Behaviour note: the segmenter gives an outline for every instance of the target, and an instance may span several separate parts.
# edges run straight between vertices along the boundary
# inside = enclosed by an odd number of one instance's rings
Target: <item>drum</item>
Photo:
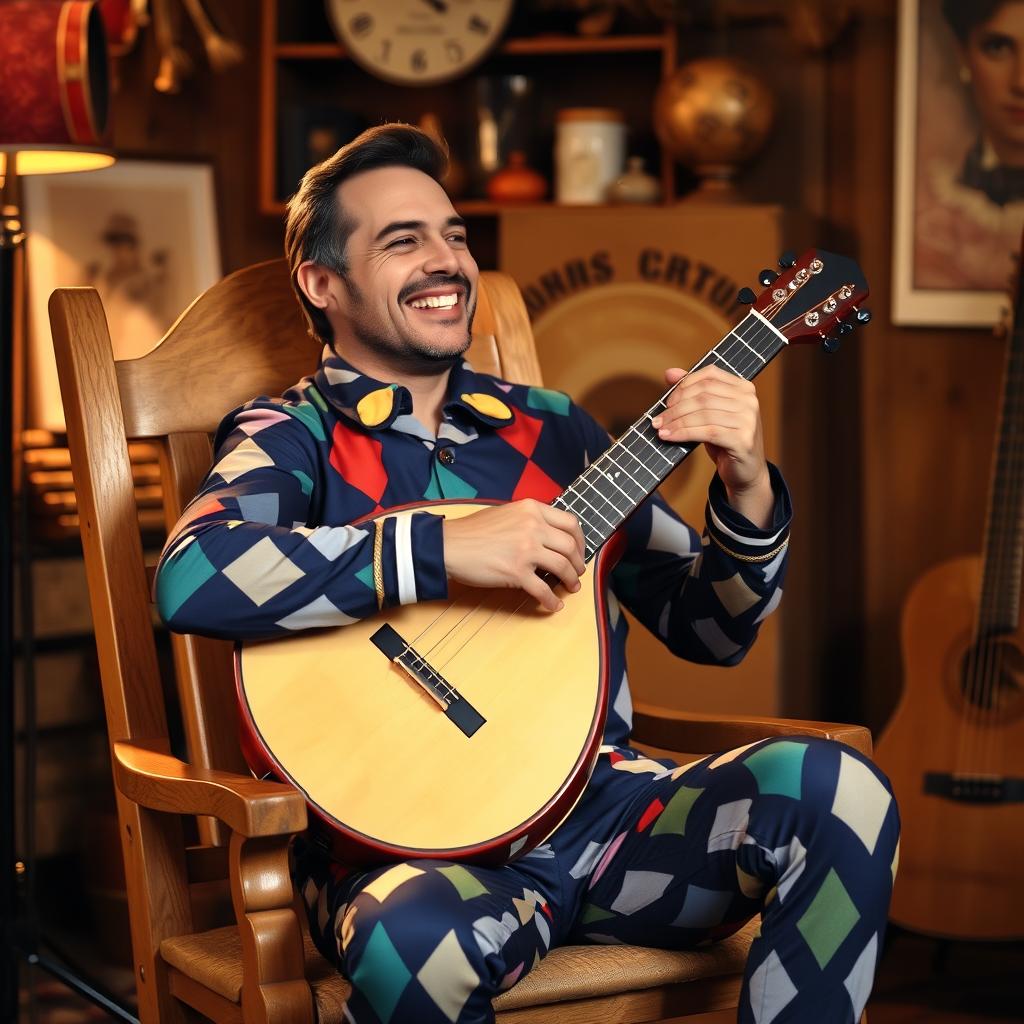
[[[106,33],[100,12],[93,0],[0,0],[0,148],[44,148],[58,146],[104,146],[108,141],[109,72]]]

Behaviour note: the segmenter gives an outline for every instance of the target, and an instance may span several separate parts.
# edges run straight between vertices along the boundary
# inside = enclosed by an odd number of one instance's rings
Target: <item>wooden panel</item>
[[[856,659],[859,687],[854,687],[855,704],[835,706],[843,687],[834,688],[828,714],[855,715],[877,729],[886,721],[898,694],[902,675],[898,636],[900,608],[914,580],[931,565],[957,554],[980,550],[1004,345],[985,330],[895,327],[890,318],[895,6],[859,0],[857,28],[844,46],[835,49],[828,66],[829,107],[845,115],[829,119],[829,205],[837,232],[859,240],[861,262],[871,279],[873,319],[855,349],[860,363],[860,439],[835,450],[837,460],[860,459],[850,470],[860,478],[861,537],[836,537],[831,579],[863,586],[862,617],[849,620],[846,636],[835,636],[835,664],[841,671],[844,654]]]
[[[305,321],[291,287],[285,260],[268,261],[257,268],[228,276],[195,300],[170,329],[164,341],[148,355],[116,364],[127,435],[135,438],[190,431],[213,432],[225,413],[257,396],[278,394],[317,368],[321,348],[306,333]],[[224,354],[244,341],[246,357],[224,375]],[[217,387],[217,402],[211,402],[209,387]],[[173,402],[165,401],[168,394],[176,396]]]

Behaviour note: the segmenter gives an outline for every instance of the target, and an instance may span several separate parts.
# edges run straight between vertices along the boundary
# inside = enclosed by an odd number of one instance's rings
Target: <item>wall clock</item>
[[[337,35],[353,59],[369,72],[389,82],[411,86],[436,84],[461,76],[483,59],[502,35],[515,0],[340,0],[326,0],[327,9]]]

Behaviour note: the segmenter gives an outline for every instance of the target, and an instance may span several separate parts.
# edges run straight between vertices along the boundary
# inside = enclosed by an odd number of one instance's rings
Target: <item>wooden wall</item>
[[[860,358],[859,417],[862,534],[850,548],[859,548],[863,597],[863,716],[870,725],[880,726],[896,701],[900,683],[899,619],[902,600],[917,577],[928,567],[951,556],[980,550],[1005,344],[985,330],[894,327],[889,317],[890,298],[895,37],[895,4],[876,0],[860,0],[859,24],[829,66],[830,122],[827,191],[828,209],[840,232],[857,238],[863,265],[871,268],[875,317],[858,348]],[[851,558],[850,571],[859,571]]]
[[[828,554],[793,564],[798,592],[820,597],[788,609],[787,644],[807,645],[806,666],[788,689],[786,711],[802,714],[832,714],[881,726],[894,703],[900,686],[899,611],[908,587],[927,566],[953,555],[979,549],[1004,345],[985,331],[896,328],[888,317],[890,299],[895,31],[895,3],[890,0],[854,0],[855,22],[826,56],[799,52],[777,16],[772,15],[715,33],[689,32],[681,41],[681,59],[707,52],[728,52],[753,58],[780,97],[780,122],[772,143],[743,180],[745,198],[803,208],[818,220],[822,246],[856,252],[871,282],[874,321],[831,359],[828,372],[810,374],[817,427],[806,439],[800,462],[815,468],[797,496],[797,531],[827,531]],[[180,97],[161,97],[150,88],[157,62],[149,30],[140,50],[121,63],[122,88],[116,99],[116,145],[125,152],[212,158],[217,168],[225,271],[280,254],[281,224],[257,213],[255,168],[258,114],[258,10],[249,0],[219,0],[218,6],[250,54],[245,65],[220,77],[211,74],[193,37],[185,37],[200,70]]]

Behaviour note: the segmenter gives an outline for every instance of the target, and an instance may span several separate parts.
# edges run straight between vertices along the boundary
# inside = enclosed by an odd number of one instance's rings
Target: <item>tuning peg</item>
[[[848,321],[844,321],[839,324],[838,331],[840,337],[844,336],[850,333],[854,330],[854,324]]]
[[[778,263],[781,268],[786,269],[793,267],[797,261],[796,255],[790,250],[785,250],[779,257]]]
[[[829,336],[823,339],[822,346],[825,353],[830,354],[836,352],[839,348],[841,343],[839,338],[833,336]]]
[[[761,270],[758,276],[758,279],[761,284],[766,287],[772,284],[778,276],[777,272],[770,268],[766,268]]]
[[[754,291],[748,287],[744,287],[738,292],[737,299],[738,302],[746,304],[752,304],[756,298]]]
[[[867,309],[858,309],[856,312],[856,319],[861,324],[866,324],[871,321],[872,316],[871,311]]]

